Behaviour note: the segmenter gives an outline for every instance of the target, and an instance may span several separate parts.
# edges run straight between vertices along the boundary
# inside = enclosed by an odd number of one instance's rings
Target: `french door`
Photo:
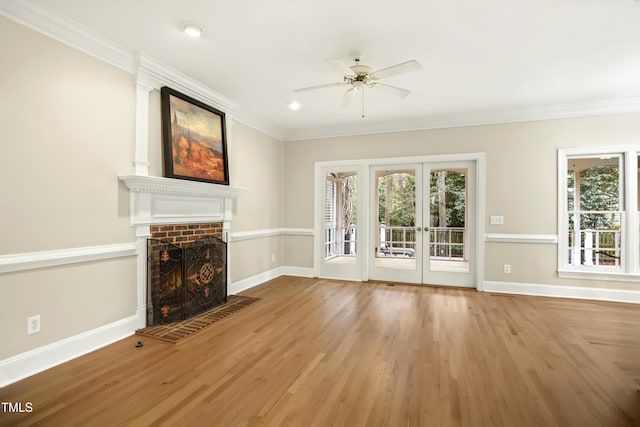
[[[363,280],[365,259],[362,248],[365,240],[362,230],[366,230],[366,219],[358,214],[358,209],[362,204],[364,192],[359,190],[359,186],[362,181],[362,168],[358,166],[331,166],[316,168],[316,192],[317,196],[316,221],[316,259],[315,264],[318,268],[318,277],[348,280]]]
[[[370,256],[369,279],[380,280],[425,284],[476,287],[475,227],[476,203],[476,163],[472,161],[447,162],[394,164],[385,166],[372,166],[370,176],[372,224],[370,237],[373,247]]]

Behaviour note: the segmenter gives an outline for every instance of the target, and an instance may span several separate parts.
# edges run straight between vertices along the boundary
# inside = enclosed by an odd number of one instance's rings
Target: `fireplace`
[[[245,189],[235,187],[168,178],[139,175],[121,175],[120,178],[130,191],[130,222],[135,228],[138,252],[137,278],[136,283],[138,328],[149,326],[148,305],[152,304],[148,292],[148,258],[147,253],[148,239],[157,239],[183,249],[188,243],[205,236],[213,236],[227,243],[231,229],[231,224],[237,198]],[[227,285],[228,279],[226,264],[224,277]]]
[[[226,302],[227,298],[227,271],[226,267],[227,247],[226,243],[220,239],[222,223],[208,224],[168,225],[151,226],[151,237],[147,242],[147,326],[174,322],[187,319]]]

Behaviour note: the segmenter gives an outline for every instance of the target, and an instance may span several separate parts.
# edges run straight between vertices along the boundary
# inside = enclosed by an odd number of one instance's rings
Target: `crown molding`
[[[168,86],[216,108],[230,113],[234,121],[241,122],[279,140],[283,140],[284,132],[271,124],[255,115],[244,110],[239,104],[184,74],[168,67],[148,55],[140,54],[137,59],[138,66],[137,71],[137,81],[159,90],[163,86]]]
[[[163,86],[170,86],[171,88],[197,99],[222,111],[232,112],[235,119],[235,111],[240,109],[239,105],[218,92],[211,89],[186,75],[163,64],[148,55],[143,54],[139,54],[137,58],[137,65],[136,76],[138,81],[155,89],[159,89]]]
[[[136,67],[135,55],[129,50],[124,48],[83,26],[77,22],[63,16],[41,5],[37,5],[27,0],[0,0],[0,14],[47,36],[125,71],[134,74]]]
[[[406,132],[437,129],[537,121],[587,117],[634,113],[640,112],[640,97],[618,99],[580,103],[553,105],[519,109],[501,110],[463,114],[456,114],[426,117],[394,121],[370,123],[335,127],[313,128],[289,131],[285,133],[283,140],[287,142],[318,139],[389,133]]]
[[[75,21],[65,17],[52,10],[28,0],[0,0],[0,14],[60,42],[136,76],[136,82],[157,89],[166,85],[215,107],[232,116],[233,120],[241,122],[279,140],[283,140],[284,132],[253,113],[247,111],[235,102],[214,90],[180,72],[165,65],[145,54],[138,54],[121,46]]]
[[[138,82],[157,88],[167,85],[230,114],[232,118],[281,141],[296,141],[316,139],[461,127],[608,115],[640,112],[640,98],[615,99],[592,102],[544,106],[516,109],[425,117],[403,120],[285,131],[247,110],[230,99],[187,76],[143,54],[139,55],[90,30],[82,25],[30,0],[0,0],[0,14],[72,47],[136,76]]]

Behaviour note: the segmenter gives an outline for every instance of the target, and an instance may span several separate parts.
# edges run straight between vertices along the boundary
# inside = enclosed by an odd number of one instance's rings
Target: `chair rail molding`
[[[137,248],[136,243],[123,243],[121,244],[113,244],[62,249],[3,255],[0,256],[0,274],[5,273],[77,263],[94,261],[125,257],[137,256]]]
[[[558,244],[558,237],[554,234],[528,234],[506,233],[485,233],[485,242],[512,243],[539,244]]]

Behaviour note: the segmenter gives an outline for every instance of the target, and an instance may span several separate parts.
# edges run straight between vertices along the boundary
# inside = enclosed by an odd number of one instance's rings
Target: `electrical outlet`
[[[504,264],[503,269],[504,274],[510,274],[511,272],[511,266],[508,264]]]
[[[27,333],[28,335],[38,333],[40,332],[41,325],[41,321],[40,314],[36,316],[28,317],[27,320]]]

